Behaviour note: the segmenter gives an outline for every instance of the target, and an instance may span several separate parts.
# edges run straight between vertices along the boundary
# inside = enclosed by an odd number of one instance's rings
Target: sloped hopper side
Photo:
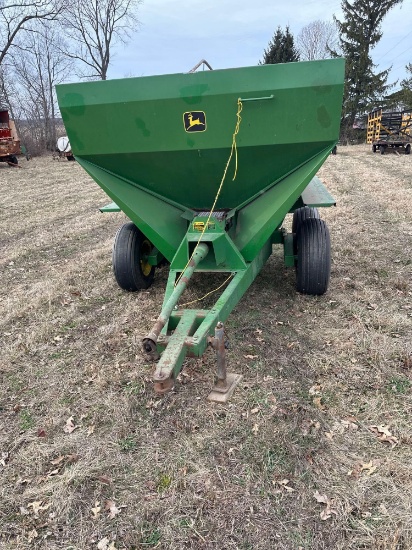
[[[193,210],[210,210],[229,155],[236,119],[238,97],[243,100],[242,120],[237,138],[238,156],[238,170],[236,180],[231,182],[232,166],[216,207],[220,209],[243,209],[267,193],[266,199],[280,200],[272,189],[282,182],[282,199],[279,204],[273,203],[273,209],[283,220],[294,197],[298,197],[338,139],[344,74],[344,59],[272,65],[184,74],[169,75],[63,85],[56,87],[61,112],[75,157],[106,192],[168,258],[172,257],[187,228],[187,223],[181,214]],[[255,219],[252,230],[244,215],[243,229],[258,235],[260,230]],[[238,243],[241,250],[248,247],[243,236]],[[300,177],[292,176],[299,169]]]

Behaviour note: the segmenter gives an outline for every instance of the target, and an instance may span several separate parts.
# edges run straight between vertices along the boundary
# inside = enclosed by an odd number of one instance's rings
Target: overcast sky
[[[245,0],[145,0],[139,10],[140,28],[127,45],[116,48],[109,72],[109,78],[121,78],[125,76],[145,76],[189,71],[200,59],[205,58],[214,69],[255,65],[256,66],[279,24],[283,30],[288,24],[295,37],[304,26],[318,19],[331,21],[334,15],[341,18],[340,0],[295,0],[291,1]],[[404,0],[402,6],[395,7],[386,17],[382,26],[383,38],[373,52],[373,60],[383,69],[394,66],[390,76],[390,82],[406,77],[404,66],[412,60],[412,0]]]

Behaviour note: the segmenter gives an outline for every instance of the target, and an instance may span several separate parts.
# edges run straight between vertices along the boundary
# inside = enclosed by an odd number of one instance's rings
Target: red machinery
[[[0,162],[6,162],[13,167],[18,165],[17,155],[21,153],[21,148],[14,121],[10,119],[9,114],[7,110],[0,110]]]

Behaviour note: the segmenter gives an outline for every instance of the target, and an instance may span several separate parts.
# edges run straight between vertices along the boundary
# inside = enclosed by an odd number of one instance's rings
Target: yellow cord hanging
[[[232,144],[230,154],[224,170],[223,176],[221,181],[208,217],[200,236],[192,253],[186,265],[175,283],[175,287],[180,280],[189,264],[195,253],[208,226],[216,205],[222,189],[230,163],[234,153],[235,155],[235,169],[232,181],[236,180],[238,165],[238,155],[237,150],[236,137],[239,133],[241,121],[242,121],[241,114],[243,107],[242,101],[239,97],[237,103],[238,108],[236,116],[237,118],[235,129],[232,138]]]
[[[179,304],[178,307],[180,308],[199,302],[203,300],[207,297],[221,289],[235,274],[231,273],[227,279],[218,287],[211,291],[207,293],[201,297],[191,301],[183,304]]]

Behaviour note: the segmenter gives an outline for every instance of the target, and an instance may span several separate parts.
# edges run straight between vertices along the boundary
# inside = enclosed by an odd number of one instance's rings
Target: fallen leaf
[[[46,437],[46,433],[44,429],[38,429],[37,434],[38,437]]]
[[[73,454],[64,456],[69,464],[72,463],[77,462],[79,459],[79,455],[75,453]]]
[[[275,485],[279,485],[282,489],[288,493],[291,493],[295,491],[296,490],[289,485],[290,481],[289,479],[285,479],[278,481],[279,480],[274,480],[273,483]],[[275,493],[279,494],[283,491],[275,491]]]
[[[252,429],[252,432],[255,434],[257,434],[259,430],[259,425],[256,423],[255,423]]]
[[[331,516],[330,512],[329,514],[328,512],[328,508],[325,508],[320,514],[320,518],[324,521],[330,518]]]
[[[102,475],[97,478],[101,483],[109,485],[113,482],[112,481],[109,477],[105,476]]]
[[[357,464],[356,464],[352,470],[348,471],[347,475],[355,479],[358,479],[361,473],[361,464],[359,463]]]
[[[321,495],[317,490],[314,494],[314,498],[316,499],[318,503],[322,503],[327,504],[330,502],[327,496],[325,495]]]
[[[74,424],[74,420],[73,416],[72,416],[67,419],[65,427],[63,429],[64,432],[70,434],[76,429],[80,427],[79,426]]]
[[[385,515],[389,515],[388,510],[382,502],[378,508],[381,514]]]
[[[257,407],[250,410],[251,414],[255,414],[259,412],[261,410],[259,409],[261,408]]]
[[[347,419],[343,419],[342,421],[341,419],[341,424],[345,429],[349,429],[355,431],[358,429],[358,425],[354,422],[351,421]]]
[[[35,530],[37,529],[34,529],[28,533],[28,542],[30,543],[36,538],[39,536],[37,531]]]
[[[322,389],[322,386],[319,384],[314,384],[309,390],[309,395],[319,395]]]
[[[258,355],[244,355],[244,358],[247,359],[254,359],[258,358]]]
[[[402,361],[401,367],[405,369],[411,369],[412,367],[412,354],[405,356]]]
[[[373,425],[369,427],[373,430],[371,431],[376,431],[387,436],[392,436],[391,431],[390,433],[389,428],[388,426],[380,425]]]
[[[372,475],[377,469],[377,465],[373,462],[375,461],[371,461],[368,463],[363,463],[361,466],[361,472],[365,471],[368,476]]]
[[[302,434],[305,436],[315,431],[319,430],[320,426],[320,424],[317,420],[316,422],[311,419],[304,419],[302,422]]]
[[[34,502],[28,504],[27,507],[27,508],[31,507],[35,516],[37,517],[39,512],[42,511],[47,510],[51,505],[51,503],[48,504],[43,506],[43,501],[32,501]]]
[[[387,442],[391,444],[392,448],[394,448],[398,443],[398,439],[394,436],[392,434],[389,430],[389,426],[379,425],[372,425],[368,427],[377,437],[378,440],[382,442]]]
[[[320,514],[320,518],[324,521],[330,518],[332,514],[337,515],[337,514],[336,510],[332,509],[332,501],[325,495],[321,495],[317,490],[314,494],[314,498],[316,499],[318,503],[326,504],[326,508],[322,510]]]
[[[313,402],[314,406],[320,410],[324,410],[325,408],[321,401],[323,399],[320,397],[314,397]]]
[[[95,504],[95,506],[91,509],[93,516],[94,519],[98,518],[101,510],[100,502],[96,501]]]
[[[94,433],[95,427],[94,425],[93,425],[89,427],[87,433],[88,436],[92,435]]]
[[[109,500],[105,502],[105,510],[109,512],[110,513],[108,515],[110,519],[114,519],[121,511],[121,509],[117,508],[115,502],[111,500]]]
[[[0,465],[4,466],[5,467],[8,462],[10,457],[9,452],[2,452],[1,455],[0,461]]]
[[[58,465],[65,460],[66,456],[64,455],[60,455],[60,456],[50,462],[53,465]]]
[[[109,544],[113,544],[115,543],[110,543],[110,539],[109,539],[106,537],[100,540],[100,541],[97,545],[97,549],[100,550],[109,550]],[[114,548],[113,545],[112,548]]]
[[[74,296],[81,296],[81,292],[77,290],[73,290],[75,291],[71,291],[70,294]]]

